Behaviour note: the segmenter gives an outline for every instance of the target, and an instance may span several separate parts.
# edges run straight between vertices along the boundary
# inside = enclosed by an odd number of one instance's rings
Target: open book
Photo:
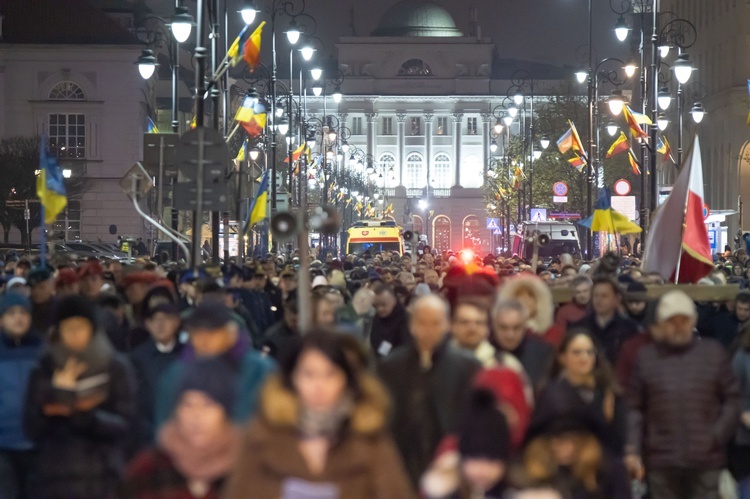
[[[108,395],[110,378],[108,373],[103,373],[84,378],[77,381],[75,388],[71,390],[69,389],[53,388],[52,398],[52,402],[66,405],[72,407],[77,401],[97,397],[106,398]]]
[[[335,484],[329,483],[319,483],[311,482],[296,478],[288,478],[282,484],[282,499],[340,499],[339,487]]]

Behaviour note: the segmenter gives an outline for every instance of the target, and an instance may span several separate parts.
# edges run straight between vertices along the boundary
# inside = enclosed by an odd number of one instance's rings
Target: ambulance
[[[402,228],[391,220],[362,220],[354,223],[352,227],[348,229],[348,238],[346,252],[348,254],[362,255],[368,251],[372,255],[379,252],[391,252],[395,251],[400,254],[404,254],[404,243],[402,235]]]

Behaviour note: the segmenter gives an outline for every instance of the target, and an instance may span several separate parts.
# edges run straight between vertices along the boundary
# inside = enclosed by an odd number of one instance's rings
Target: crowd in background
[[[459,498],[624,499],[646,495],[654,499],[750,497],[750,292],[745,290],[745,251],[726,254],[699,286],[741,285],[734,298],[695,303],[683,290],[670,290],[649,301],[648,286],[664,284],[662,276],[640,272],[639,260],[608,255],[594,262],[575,261],[568,255],[535,265],[520,258],[475,257],[471,252],[436,254],[428,249],[418,256],[378,253],[310,261],[311,290],[298,290],[299,254],[272,254],[194,271],[142,258],[129,266],[116,261],[40,262],[27,255],[9,254],[0,266],[0,498],[180,498],[339,499]],[[301,334],[299,324],[299,293],[312,293],[312,329]]]

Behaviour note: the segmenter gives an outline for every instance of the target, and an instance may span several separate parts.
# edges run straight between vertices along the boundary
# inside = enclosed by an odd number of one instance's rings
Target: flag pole
[[[685,203],[684,203],[680,237],[680,249],[677,262],[675,277],[675,284],[679,284],[679,277],[681,265],[681,261],[684,251],[684,237],[686,226],[686,221],[688,202],[690,195],[690,181],[687,184],[687,191],[685,195]],[[692,164],[693,145],[690,149],[685,157],[690,159]],[[680,165],[680,172],[686,166],[687,162],[684,162],[684,164]],[[687,172],[689,177],[691,172]]]

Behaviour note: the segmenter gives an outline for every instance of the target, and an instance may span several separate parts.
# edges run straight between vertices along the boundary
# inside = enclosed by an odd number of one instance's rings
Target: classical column
[[[376,130],[377,113],[366,113],[367,125],[367,153],[375,157],[375,134]]]
[[[432,149],[432,135],[433,137],[432,128],[434,115],[431,113],[424,113],[423,118],[425,126],[425,159],[427,178],[427,187],[428,189],[432,187],[432,182],[430,182],[431,177]]]
[[[491,157],[490,145],[492,140],[490,131],[491,127],[491,123],[493,116],[491,113],[482,113],[481,115],[483,122],[483,154],[484,162],[483,171],[486,175],[490,161]]]
[[[461,155],[461,137],[463,113],[453,113],[452,117],[454,124],[454,154],[455,176],[455,186],[460,186],[461,179],[460,177]]]
[[[407,116],[403,113],[396,114],[397,122],[397,133],[398,151],[399,173],[399,185],[404,186],[405,153],[405,123]]]

